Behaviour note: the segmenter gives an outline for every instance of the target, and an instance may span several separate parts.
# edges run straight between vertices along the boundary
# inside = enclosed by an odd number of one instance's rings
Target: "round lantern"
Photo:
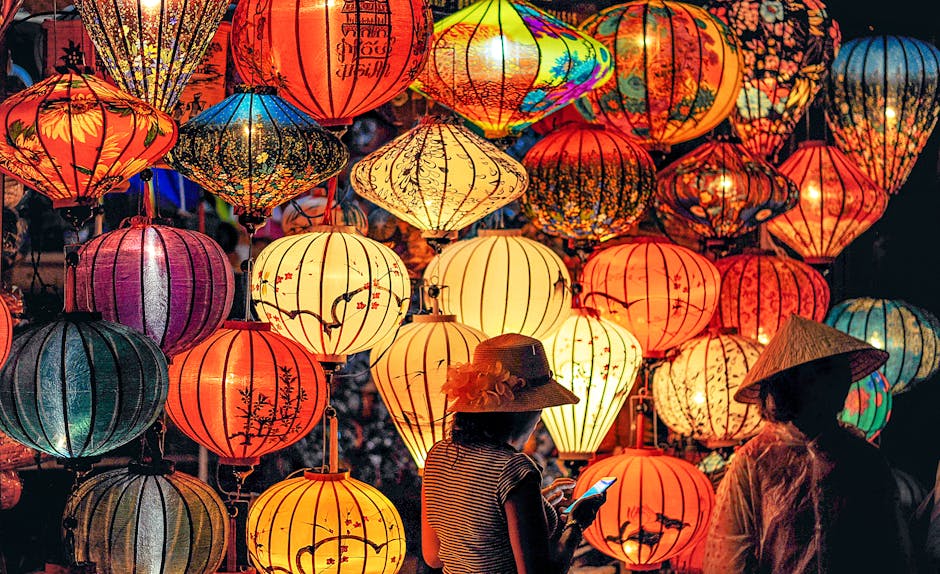
[[[556,380],[579,397],[580,403],[544,409],[541,417],[559,452],[559,457],[566,460],[589,459],[594,455],[620,411],[635,382],[642,360],[641,346],[631,333],[614,323],[598,317],[593,309],[576,307],[557,331],[543,342],[552,372]]]
[[[795,260],[765,253],[732,255],[718,260],[714,263],[722,276],[718,307],[713,317],[713,324],[720,327],[736,329],[737,333],[765,345],[773,338],[779,328],[792,313],[816,321],[822,321],[825,317],[830,302],[830,289],[824,277],[818,271],[806,264]]]
[[[8,510],[17,505],[22,495],[23,485],[17,472],[12,470],[0,471],[0,511],[4,510]]]
[[[688,548],[669,560],[673,574],[704,574],[705,540],[702,540],[692,548]]]
[[[247,523],[248,554],[253,565],[262,572],[299,572],[323,574],[342,574],[351,570],[361,574],[396,574],[401,570],[405,556],[406,544],[404,527],[398,512],[388,499],[372,486],[351,478],[348,472],[326,474],[307,472],[303,476],[282,481],[272,486],[258,497],[249,508]]]
[[[480,0],[435,23],[428,61],[412,88],[462,115],[482,129],[487,137],[502,137],[522,129],[611,79],[611,57],[609,51],[596,40],[528,3],[509,0]]]
[[[229,517],[222,500],[211,487],[196,478],[180,472],[155,470],[135,465],[128,469],[111,470],[94,476],[83,482],[67,501],[64,518],[73,522],[75,560],[79,562],[95,562],[98,574],[123,574],[133,572],[145,572],[153,574],[213,574],[222,562],[228,537]]]
[[[635,0],[608,8],[584,21],[580,27],[612,51],[614,63],[614,79],[590,92],[578,102],[578,107],[587,119],[611,125],[653,148],[660,149],[701,136],[719,124],[731,111],[741,87],[742,63],[737,37],[725,24],[698,6],[671,0]]]
[[[907,37],[889,36],[855,38],[841,47],[830,72],[826,119],[839,148],[867,173],[875,183],[890,193],[897,193],[911,172],[936,123],[940,109],[940,50],[931,44]]]
[[[198,68],[229,4],[228,0],[75,0],[82,22],[93,42],[101,62],[121,89],[166,112],[174,111],[182,91]]]
[[[21,182],[51,198],[55,207],[94,203],[106,193],[122,191],[127,179],[151,165],[171,149],[177,138],[176,126],[171,117],[149,105],[118,90],[104,81],[90,75],[65,74],[52,76],[8,97],[0,105],[0,169]]]
[[[410,280],[404,264],[396,253],[384,245],[360,235],[352,227],[316,227],[312,232],[280,238],[270,244],[258,255],[252,278],[252,296],[258,316],[270,322],[274,331],[303,345],[321,361],[342,362],[344,356],[370,349],[391,333],[400,324],[410,304],[411,290]]]
[[[686,248],[659,240],[637,238],[632,242],[613,246],[594,252],[585,265],[582,274],[585,304],[598,310],[602,316],[618,323],[636,336],[647,358],[661,357],[664,351],[681,343],[698,334],[708,323],[717,307],[720,283],[719,271],[708,259]]]
[[[166,398],[168,385],[166,361],[158,346],[149,338],[123,325],[100,320],[92,313],[66,313],[62,319],[30,329],[14,338],[10,356],[0,373],[0,430],[21,443],[52,456],[68,459],[96,457],[125,444],[141,435],[157,419]]]
[[[571,497],[577,498],[602,476],[615,476],[619,479],[607,490],[607,501],[600,509],[594,522],[584,532],[584,539],[602,553],[622,561],[628,570],[656,570],[661,563],[694,546],[705,537],[714,502],[714,493],[708,478],[692,464],[666,455],[658,449],[627,449],[623,454],[603,459],[584,468]]]
[[[547,234],[576,240],[603,241],[623,234],[633,227],[644,213],[655,187],[655,166],[649,154],[640,146],[616,131],[597,124],[569,123],[547,134],[530,148],[522,162],[531,178],[524,204],[529,217],[537,227]]]
[[[743,63],[743,85],[729,119],[735,131],[748,149],[758,157],[771,157],[783,146],[821,87],[841,40],[839,26],[819,0],[780,0],[772,3],[759,0],[710,0],[706,7],[709,12],[728,25],[740,40]]]
[[[35,464],[38,453],[31,449],[0,432],[0,471],[14,470]]]
[[[419,469],[423,469],[428,450],[438,441],[444,438],[449,421],[448,400],[441,388],[446,381],[448,366],[471,363],[475,346],[488,337],[480,331],[458,323],[453,315],[429,314],[413,316],[412,322],[401,327],[389,345],[372,348],[370,359],[372,377],[397,429]]]
[[[359,195],[383,208],[422,231],[424,236],[433,238],[456,237],[458,231],[519,197],[525,191],[528,179],[522,165],[497,147],[464,127],[455,119],[425,116],[417,126],[355,163],[350,176],[352,187]]]
[[[827,264],[832,262],[842,250],[881,217],[887,207],[888,194],[872,182],[854,163],[835,147],[826,145],[821,141],[801,142],[796,152],[780,165],[779,171],[799,187],[800,193],[798,206],[767,222],[767,230],[796,251],[808,264]]]
[[[571,304],[571,279],[563,260],[548,247],[522,236],[520,230],[481,230],[476,238],[456,242],[447,247],[429,263],[424,273],[426,284],[442,286],[440,301],[442,312],[455,315],[458,321],[481,331],[490,337],[506,333],[518,333],[537,338],[545,338],[555,332],[567,318]]]
[[[13,329],[14,321],[8,305],[4,298],[0,297],[0,367],[4,364],[9,355],[13,337]]]
[[[353,118],[382,105],[406,89],[425,63],[432,20],[424,0],[390,0],[378,3],[367,0],[350,0],[312,5],[305,0],[245,0],[239,2],[234,13],[231,40],[235,68],[243,80],[252,85],[275,85],[283,89],[284,96],[324,125],[351,124]]]
[[[14,17],[23,3],[23,0],[3,0],[0,3],[0,39],[4,35],[6,30],[14,22]]]
[[[841,422],[857,429],[862,432],[869,441],[874,440],[889,421],[892,408],[893,401],[887,379],[881,373],[876,371],[851,385],[842,410],[837,417]]]
[[[309,232],[315,227],[322,225],[327,198],[322,196],[302,195],[282,206],[280,225],[285,235],[295,235]],[[346,198],[332,204],[332,221],[337,225],[353,227],[363,236],[367,236],[369,228],[368,217],[354,199]]]
[[[866,341],[873,346],[891,353],[888,360],[879,371],[886,376],[892,394],[900,394],[909,390],[919,383],[932,377],[940,367],[940,321],[929,312],[900,300],[861,297],[846,300],[833,306],[826,317],[826,323],[852,336]]]
[[[82,310],[100,312],[105,319],[129,326],[153,339],[169,357],[193,347],[219,327],[230,311],[234,293],[234,278],[227,256],[218,244],[206,235],[193,231],[152,224],[147,219],[137,218],[129,226],[100,235],[84,244],[79,251],[79,261],[76,271],[76,306]]]

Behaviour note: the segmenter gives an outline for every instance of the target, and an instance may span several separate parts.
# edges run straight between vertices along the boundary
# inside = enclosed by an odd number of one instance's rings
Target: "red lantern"
[[[13,318],[9,308],[4,298],[0,297],[0,367],[5,363],[9,355],[13,337]]]
[[[23,0],[3,0],[0,3],[0,39],[13,21],[15,15],[23,3]]]

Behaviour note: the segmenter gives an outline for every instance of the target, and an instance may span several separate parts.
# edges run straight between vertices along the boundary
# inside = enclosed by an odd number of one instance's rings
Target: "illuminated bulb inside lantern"
[[[698,404],[696,405],[701,405],[705,404],[706,400],[705,394],[702,392],[697,392],[693,394],[692,399],[693,403]]]
[[[140,0],[140,5],[144,10],[149,11],[155,11],[160,7],[162,0]]]
[[[819,187],[814,183],[809,183],[806,187],[804,191],[804,195],[807,199],[811,201],[816,202],[820,201],[821,197],[821,193]],[[763,340],[762,343],[767,344]]]
[[[489,39],[484,42],[484,50],[487,56],[492,62],[502,64],[504,57],[505,45],[506,39],[502,36],[497,36]]]
[[[757,341],[762,345],[766,345],[770,342],[770,338],[767,334],[762,327],[758,327]]]
[[[892,120],[896,118],[897,114],[894,108],[890,107],[886,107],[885,110],[885,115],[886,119]]]
[[[884,349],[884,342],[882,338],[878,332],[874,332],[869,336],[868,341],[869,344],[879,349]]]

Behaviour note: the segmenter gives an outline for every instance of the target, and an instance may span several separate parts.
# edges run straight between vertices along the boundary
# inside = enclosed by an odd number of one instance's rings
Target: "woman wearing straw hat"
[[[760,433],[737,451],[719,487],[716,509],[706,543],[704,570],[706,574],[757,573],[789,574],[820,573],[905,573],[913,571],[905,524],[900,515],[895,482],[881,453],[859,436],[840,426],[836,418],[851,384],[874,371],[885,363],[889,354],[825,325],[792,315],[767,346],[733,397],[739,402],[759,404],[766,423]]]
[[[553,379],[542,344],[537,339],[517,334],[507,334],[482,341],[475,349],[472,364],[451,367],[445,389],[453,415],[450,437],[435,444],[429,452],[423,476],[422,505],[422,548],[425,561],[434,568],[443,568],[444,574],[550,574],[566,572],[583,530],[592,522],[606,495],[589,496],[576,503],[563,524],[554,505],[542,496],[541,473],[535,462],[520,450],[534,430],[543,408],[579,402],[576,396]],[[556,504],[561,501],[559,484],[553,484]]]

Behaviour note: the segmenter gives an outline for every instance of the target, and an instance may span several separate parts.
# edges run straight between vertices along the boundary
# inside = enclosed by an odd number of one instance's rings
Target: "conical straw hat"
[[[852,381],[856,381],[878,369],[887,361],[889,353],[829,326],[794,314],[790,316],[763,351],[744,379],[734,396],[735,400],[744,403],[758,403],[760,385],[788,370],[819,360],[841,356],[848,359],[852,373]]]

